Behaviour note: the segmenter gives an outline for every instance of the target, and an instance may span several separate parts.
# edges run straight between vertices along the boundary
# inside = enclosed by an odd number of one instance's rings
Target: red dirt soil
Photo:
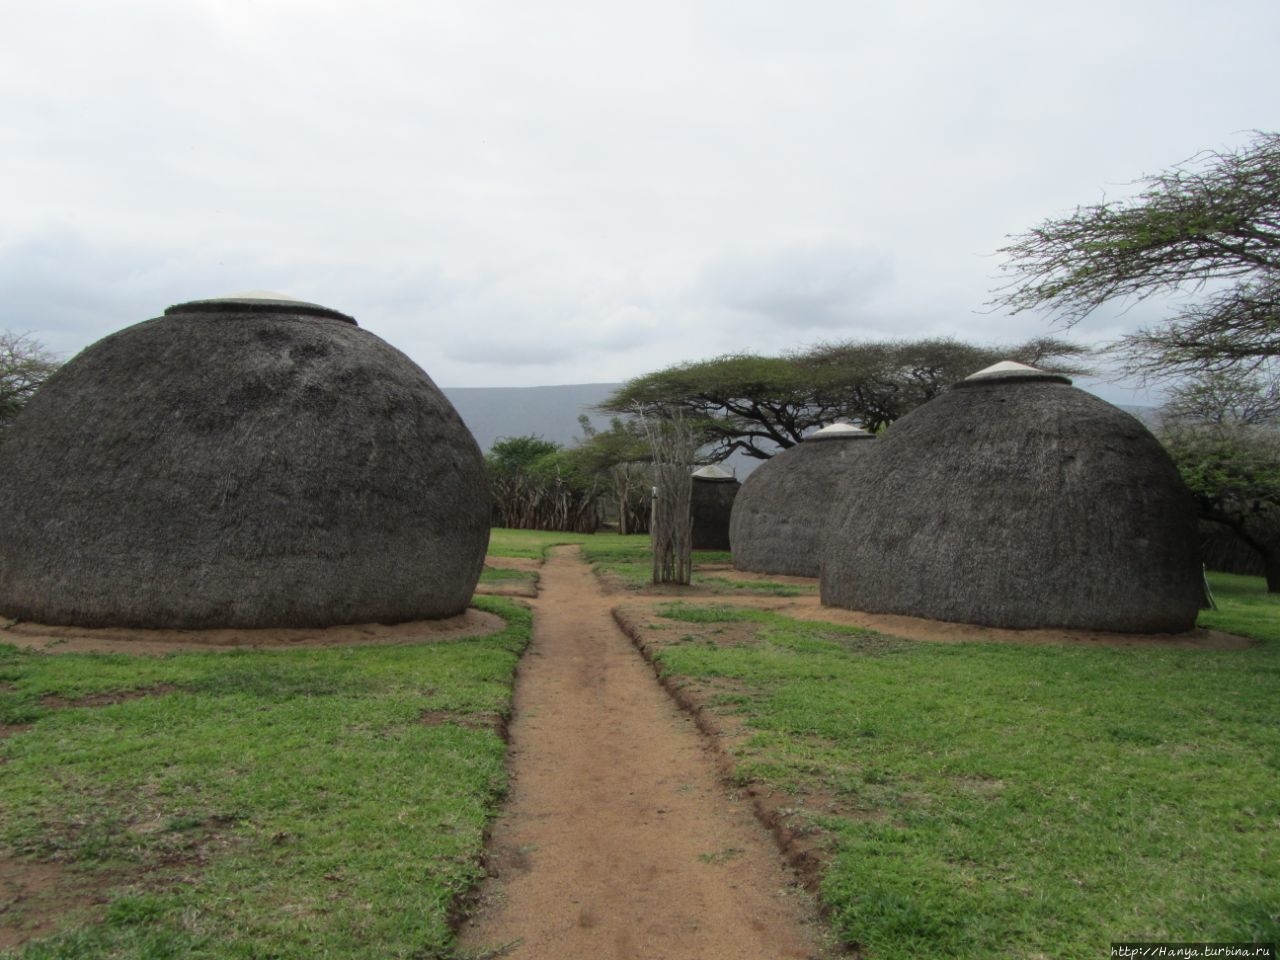
[[[44,625],[24,622],[0,621],[0,642],[47,652],[95,652],[155,655],[184,651],[215,651],[221,649],[256,649],[416,643],[467,636],[481,636],[502,630],[505,625],[500,617],[469,608],[462,614],[447,619],[396,624],[360,624],[311,629],[300,628],[189,630],[152,630],[117,628],[88,628]]]
[[[535,605],[535,636],[521,667],[511,726],[511,796],[491,838],[491,880],[483,893],[478,914],[460,933],[463,953],[498,950],[512,960],[657,960],[810,958],[826,955],[814,905],[782,861],[777,846],[753,815],[750,798],[729,791],[718,775],[716,759],[691,721],[662,690],[648,666],[613,621],[610,602],[575,547],[557,550],[542,569],[542,595]]]

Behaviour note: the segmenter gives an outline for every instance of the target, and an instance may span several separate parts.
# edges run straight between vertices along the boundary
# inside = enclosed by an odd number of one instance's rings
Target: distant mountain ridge
[[[590,383],[584,384],[530,387],[459,387],[442,389],[476,439],[482,451],[488,453],[496,441],[506,438],[534,436],[568,447],[582,437],[578,417],[585,413],[595,428],[607,430],[611,416],[594,409],[623,384],[617,383]],[[735,454],[724,464],[743,480],[764,461]],[[1150,429],[1155,426],[1156,408],[1131,405],[1117,405],[1143,421]]]
[[[600,412],[594,408],[620,387],[621,383],[592,383],[586,384],[533,387],[441,388],[476,439],[482,451],[488,453],[495,442],[505,438],[535,436],[569,447],[582,436],[578,416],[585,414],[596,429],[607,429],[613,415]],[[744,480],[763,461],[736,453],[721,465]]]

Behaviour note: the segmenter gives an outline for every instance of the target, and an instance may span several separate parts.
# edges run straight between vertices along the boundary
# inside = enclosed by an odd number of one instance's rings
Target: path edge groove
[[[827,923],[831,921],[830,908],[821,894],[822,873],[827,861],[817,846],[790,828],[782,811],[783,804],[775,800],[771,792],[754,783],[740,785],[735,782],[735,764],[733,756],[726,750],[724,742],[728,734],[708,709],[692,697],[670,674],[666,673],[633,624],[624,616],[619,607],[615,606],[610,610],[613,621],[637,650],[669,697],[694,723],[715,762],[716,769],[723,786],[743,791],[750,799],[753,815],[772,837],[779,853],[799,883],[813,898],[820,916]]]
[[[492,878],[494,865],[492,848],[493,832],[507,802],[511,786],[512,738],[510,727],[515,715],[515,690],[520,680],[528,652],[533,642],[531,622],[528,641],[518,655],[510,676],[508,700],[504,707],[494,715],[488,729],[497,735],[504,745],[503,767],[504,773],[504,784],[492,813],[486,820],[481,832],[479,853],[472,861],[478,869],[478,874],[466,888],[457,892],[446,906],[445,922],[456,947],[458,936],[465,925],[472,917],[482,902],[485,884]],[[534,609],[528,598],[507,597],[511,602],[522,607],[532,615]]]

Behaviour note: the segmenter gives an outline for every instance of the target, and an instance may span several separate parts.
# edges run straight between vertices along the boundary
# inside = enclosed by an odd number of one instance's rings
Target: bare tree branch
[[[996,289],[991,305],[1016,312],[1037,309],[1069,327],[1109,302],[1137,302],[1176,291],[1209,295],[1157,325],[1124,337],[1113,350],[1124,359],[1126,373],[1147,377],[1182,376],[1193,371],[1231,368],[1256,369],[1261,361],[1280,352],[1280,134],[1257,132],[1252,142],[1236,153],[1203,152],[1170,171],[1138,180],[1144,189],[1130,200],[1079,207],[1070,215],[1038,225],[1003,248],[1006,281]]]
[[[39,342],[29,335],[5,331],[0,333],[0,435],[47,377],[60,365],[58,359]]]

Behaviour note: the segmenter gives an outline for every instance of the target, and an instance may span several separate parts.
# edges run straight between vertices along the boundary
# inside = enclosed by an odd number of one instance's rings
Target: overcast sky
[[[986,312],[1006,237],[1081,204],[1128,194],[1131,182],[1206,149],[1233,149],[1280,125],[1280,4],[1273,0],[1128,0],[914,2],[882,0],[359,0],[0,0],[0,300],[6,329],[29,332],[66,357],[111,331],[160,314],[168,304],[253,289],[274,290],[339,309],[410,355],[442,386],[522,386],[621,380],[674,363],[738,351],[775,352],[828,340],[948,335],[997,344],[1053,332],[1041,316]],[[1102,342],[1136,325],[1145,312],[1113,310],[1085,321],[1068,335],[1080,343]]]

